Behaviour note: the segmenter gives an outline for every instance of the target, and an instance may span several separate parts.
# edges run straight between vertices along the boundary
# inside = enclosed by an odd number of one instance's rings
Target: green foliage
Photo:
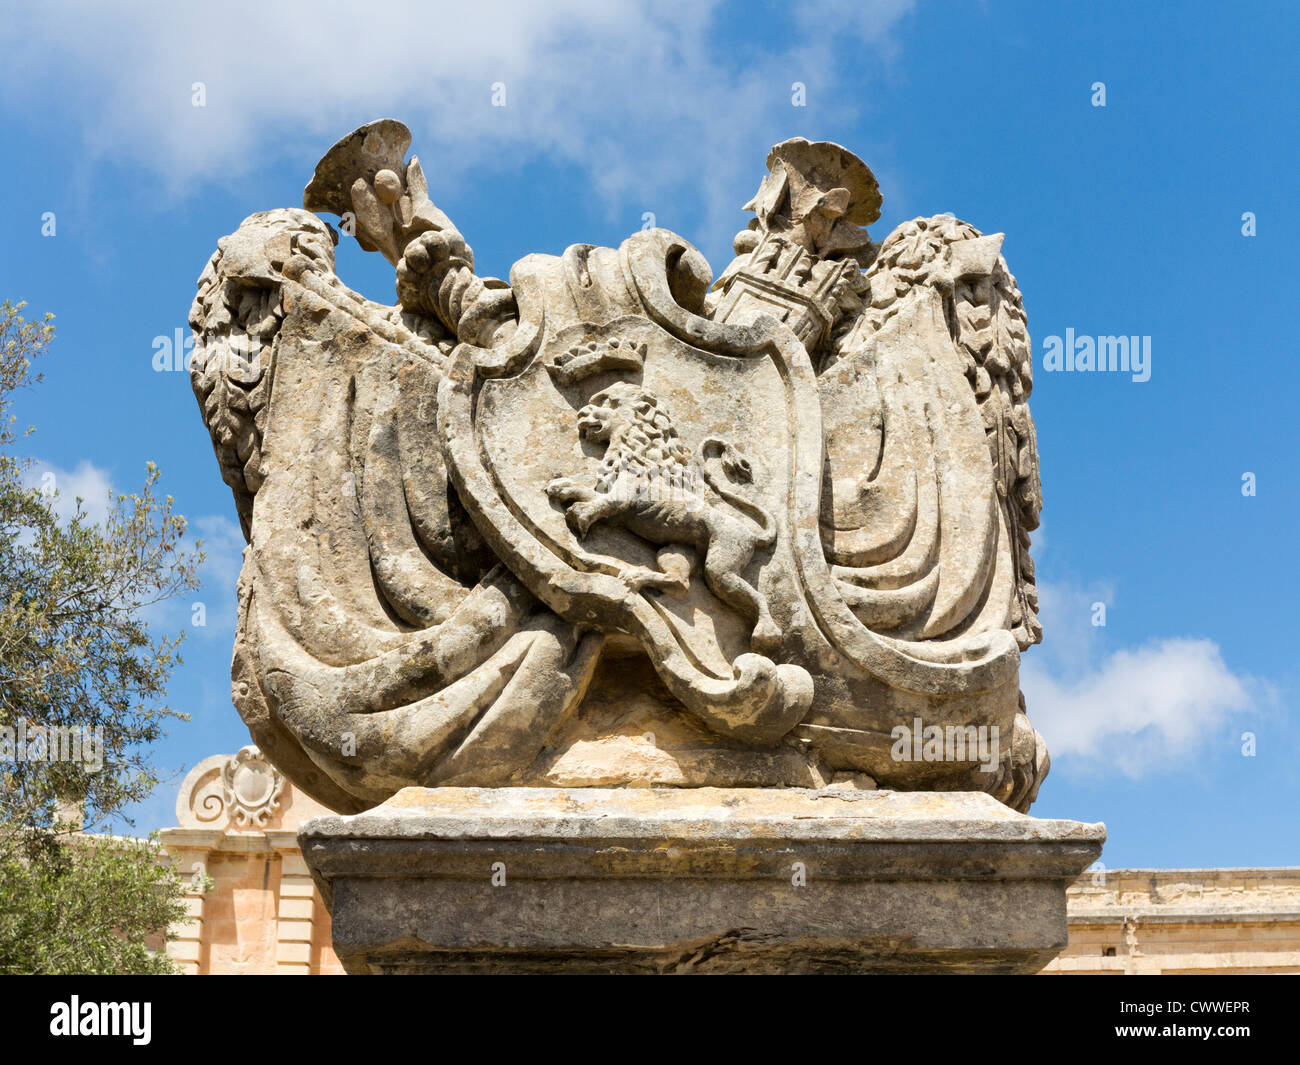
[[[171,974],[179,971],[162,950],[162,937],[158,932],[183,918],[182,885],[160,866],[156,842],[101,837],[65,845],[35,860],[0,859],[0,974],[87,974]]]
[[[4,971],[100,972],[113,963],[138,971],[158,971],[143,949],[144,937],[165,927],[179,888],[163,876],[154,847],[109,845],[76,834],[76,820],[59,819],[60,806],[80,807],[90,827],[103,827],[127,805],[145,798],[159,781],[149,755],[168,718],[182,718],[166,704],[166,685],[184,634],[154,636],[147,621],[150,608],[198,585],[199,545],[185,546],[185,521],[157,491],[159,472],[151,462],[141,491],[112,496],[104,523],[91,522],[80,499],[70,506],[47,484],[30,484],[31,461],[11,453],[18,438],[12,408],[13,392],[40,382],[32,362],[46,352],[54,335],[51,315],[39,324],[22,319],[22,304],[0,303],[0,728],[69,728],[102,739],[102,758],[86,761],[11,758],[0,762],[0,955]]]

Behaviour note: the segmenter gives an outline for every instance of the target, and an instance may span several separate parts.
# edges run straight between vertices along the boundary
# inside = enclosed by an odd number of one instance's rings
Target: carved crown
[[[569,386],[595,374],[606,371],[640,371],[643,367],[647,348],[645,342],[639,343],[615,337],[607,337],[589,341],[558,352],[546,366],[556,383],[562,386]]]

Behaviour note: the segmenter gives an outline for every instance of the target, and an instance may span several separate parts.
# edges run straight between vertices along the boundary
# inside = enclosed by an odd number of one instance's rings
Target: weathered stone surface
[[[1048,769],[1046,749],[1025,715],[1018,684],[1019,652],[1039,639],[1029,537],[1041,507],[1025,314],[1000,244],[948,215],[914,220],[877,243],[864,228],[879,217],[880,193],[868,167],[841,146],[795,139],[774,147],[733,260],[719,278],[689,242],[661,228],[635,234],[614,249],[582,245],[517,261],[508,282],[477,276],[468,242],[433,203],[405,126],[385,119],[346,136],[321,160],[303,203],[344,217],[345,230],[395,264],[398,306],[381,306],[347,289],[334,273],[334,231],[304,209],[257,213],[223,241],[199,280],[193,385],[247,536],[233,672],[234,701],[261,750],[295,783],[336,810],[361,811],[406,786],[699,785],[820,787],[846,778],[884,788],[982,791],[1025,811]]]
[[[1067,943],[1065,888],[1100,853],[1104,827],[1018,815],[985,794],[705,787],[680,789],[410,788],[362,815],[317,817],[300,827],[299,844],[333,916],[335,950],[349,972],[799,972],[1036,972]]]

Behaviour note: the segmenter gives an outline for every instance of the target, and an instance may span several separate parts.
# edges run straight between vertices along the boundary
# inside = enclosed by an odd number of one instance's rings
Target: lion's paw
[[[598,503],[591,501],[582,501],[571,505],[566,514],[566,520],[572,530],[580,536],[585,537],[593,524],[599,519],[600,509]]]
[[[546,491],[548,496],[553,502],[568,503],[578,500],[589,499],[593,493],[588,489],[569,477],[561,477],[553,479],[547,486]]]

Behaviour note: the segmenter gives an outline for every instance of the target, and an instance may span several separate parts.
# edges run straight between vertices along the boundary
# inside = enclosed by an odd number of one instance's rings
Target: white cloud
[[[1251,708],[1262,695],[1262,685],[1229,669],[1218,646],[1210,639],[1183,637],[1156,639],[1137,648],[1105,652],[1101,643],[1104,629],[1092,626],[1093,603],[1113,603],[1113,590],[1047,586],[1040,589],[1046,644],[1027,653],[1022,663],[1021,681],[1030,718],[1046,740],[1054,759],[1086,761],[1091,769],[1112,767],[1131,777],[1186,761],[1220,734],[1233,715]]]
[[[222,515],[208,515],[189,520],[185,547],[192,547],[195,540],[201,540],[205,559],[199,570],[202,586],[192,593],[146,607],[142,616],[150,626],[160,632],[174,633],[182,627],[193,636],[210,637],[228,644],[233,638],[237,604],[236,588],[245,542],[238,522]],[[109,473],[84,459],[71,471],[37,460],[24,472],[24,485],[56,493],[53,503],[55,512],[61,520],[68,521],[75,511],[77,497],[82,499],[82,510],[88,522],[103,526],[108,517],[113,491]],[[195,603],[203,603],[204,625],[195,625]]]
[[[734,228],[738,207],[757,184],[767,146],[792,134],[817,135],[790,102],[791,84],[803,80],[817,105],[820,122],[868,106],[870,82],[892,50],[889,36],[914,0],[835,0],[812,15],[797,9],[788,33],[774,33],[749,20],[750,39],[738,47],[718,27],[718,0],[665,3],[596,0],[502,0],[489,4],[433,4],[410,0],[359,6],[344,0],[320,0],[308,6],[232,0],[216,8],[179,3],[106,4],[96,0],[56,5],[30,0],[11,6],[0,28],[6,62],[0,70],[0,86],[11,101],[57,109],[82,128],[91,153],[144,164],[174,191],[285,153],[316,159],[330,142],[364,120],[391,115],[411,124],[434,196],[467,170],[500,172],[540,155],[581,167],[605,202],[642,205],[671,227],[670,207],[688,193],[704,204],[709,235]],[[505,82],[507,107],[491,107],[491,85]],[[191,106],[193,83],[205,85],[206,107]],[[843,82],[836,51],[853,57]]]
[[[1072,683],[1063,683],[1028,661],[1021,678],[1034,725],[1044,734],[1054,754],[1108,760],[1133,777],[1153,766],[1186,758],[1215,733],[1231,714],[1248,709],[1252,703],[1247,684],[1228,669],[1216,644],[1210,640],[1174,638],[1154,642],[1132,651],[1120,650],[1104,659],[1096,668]]]
[[[71,472],[45,462],[36,461],[25,471],[23,479],[25,485],[56,494],[53,503],[55,513],[65,522],[75,513],[78,498],[82,499],[82,510],[88,522],[102,526],[107,519],[113,490],[108,472],[83,459]]]

